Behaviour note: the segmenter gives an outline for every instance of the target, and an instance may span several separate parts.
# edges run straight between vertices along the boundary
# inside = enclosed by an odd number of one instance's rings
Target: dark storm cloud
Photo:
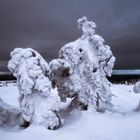
[[[106,41],[112,48],[114,54],[117,58],[116,64],[116,68],[140,68],[140,63],[136,60],[140,58],[140,1],[138,0],[0,0],[0,56],[0,60],[8,60],[10,51],[16,47],[32,47],[38,51],[48,60],[56,57],[59,50],[66,42],[72,41],[79,37],[80,33],[77,29],[77,25],[76,21],[79,17],[86,16],[97,24],[97,33],[103,36]],[[135,62],[130,62],[133,60]],[[2,62],[0,66],[3,64]]]

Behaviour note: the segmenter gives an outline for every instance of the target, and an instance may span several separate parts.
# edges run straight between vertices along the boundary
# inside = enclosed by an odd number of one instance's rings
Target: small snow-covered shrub
[[[134,93],[140,94],[140,81],[136,82],[133,88]],[[136,111],[140,111],[140,100],[139,103],[136,109]]]
[[[61,101],[66,101],[66,97],[74,98],[74,102],[80,106],[85,109],[90,106],[98,111],[103,111],[108,108],[110,107],[111,96],[112,96],[109,86],[109,83],[107,79],[107,76],[111,76],[113,66],[114,66],[115,57],[113,55],[108,45],[104,45],[104,39],[100,36],[95,33],[96,24],[92,21],[88,21],[86,17],[82,18],[78,20],[78,25],[80,29],[82,29],[83,33],[81,37],[75,41],[67,44],[63,47],[61,49],[59,53],[59,58],[55,59],[50,62],[51,76],[50,75],[53,85],[58,88],[58,93],[61,99]]]
[[[0,126],[2,127],[9,126],[7,127],[11,126],[15,126],[19,124],[20,117],[21,113],[20,110],[14,107],[7,104],[8,103],[3,102],[1,98],[0,99]]]
[[[19,103],[22,111],[22,115],[21,126],[26,127],[33,121],[34,122],[42,124],[46,126],[47,128],[54,129],[60,126],[61,122],[58,114],[57,113],[60,101],[57,95],[51,93],[51,83],[48,77],[50,73],[50,71],[49,67],[47,63],[42,57],[39,53],[30,48],[25,49],[19,48],[15,48],[11,53],[11,59],[8,64],[9,69],[17,79],[17,83],[19,91]]]
[[[136,93],[140,93],[140,81],[138,81],[134,86],[133,91]]]

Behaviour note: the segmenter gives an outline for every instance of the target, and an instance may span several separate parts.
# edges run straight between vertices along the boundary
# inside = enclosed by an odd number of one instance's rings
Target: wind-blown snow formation
[[[66,98],[69,97],[73,98],[74,96],[74,100],[78,106],[81,106],[85,108],[90,106],[98,111],[104,111],[105,109],[109,109],[112,95],[109,87],[109,83],[106,77],[111,75],[114,64],[115,58],[112,53],[109,46],[108,45],[104,45],[104,39],[100,36],[95,33],[95,30],[96,26],[94,22],[90,21],[88,21],[86,17],[84,17],[78,20],[78,26],[83,32],[82,36],[80,38],[73,42],[71,42],[62,47],[59,53],[59,58],[51,61],[49,65],[50,65],[51,73],[51,79],[53,83],[58,89],[58,93],[62,101],[66,101]]]
[[[50,129],[54,129],[60,126],[61,122],[58,114],[57,113],[60,101],[57,95],[51,93],[51,83],[48,77],[50,72],[49,66],[39,53],[30,48],[25,49],[19,48],[15,48],[11,53],[11,59],[8,64],[9,69],[17,79],[17,81],[19,92],[19,99],[20,107],[22,111],[22,115],[21,126],[26,127],[33,121],[34,122],[41,124]]]

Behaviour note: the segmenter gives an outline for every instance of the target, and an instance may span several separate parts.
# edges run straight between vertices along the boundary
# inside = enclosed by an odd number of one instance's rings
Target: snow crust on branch
[[[58,89],[58,93],[62,101],[66,101],[67,96],[68,97],[76,99],[79,104],[79,105],[83,104],[86,106],[94,108],[98,111],[103,111],[110,106],[111,106],[111,103],[110,103],[112,95],[109,87],[109,83],[107,79],[107,76],[111,76],[113,66],[114,66],[115,59],[109,46],[108,45],[104,45],[104,39],[100,36],[95,33],[96,25],[94,22],[90,21],[89,22],[85,16],[77,21],[79,29],[82,29],[83,33],[82,36],[73,42],[71,42],[62,47],[59,52],[59,58],[57,59],[52,60],[49,65],[50,65],[51,73],[51,79],[54,84]]]
[[[17,81],[19,92],[19,102],[22,112],[22,119],[21,123],[23,123],[26,121],[31,123],[32,121],[41,124],[45,125],[47,128],[54,129],[58,127],[61,124],[59,116],[57,113],[59,106],[60,100],[58,97],[58,95],[52,94],[51,87],[51,82],[48,77],[49,77],[50,71],[49,67],[47,63],[42,57],[41,55],[34,50],[30,48],[23,49],[21,48],[15,48],[11,53],[11,59],[8,64],[9,69],[17,79]]]

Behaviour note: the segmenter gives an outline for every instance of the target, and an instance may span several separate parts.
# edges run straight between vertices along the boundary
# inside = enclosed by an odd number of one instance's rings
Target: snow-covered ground
[[[56,130],[47,130],[45,127],[32,125],[28,128],[23,130],[18,130],[14,128],[6,129],[4,129],[0,128],[0,140],[26,140],[24,139],[33,140],[139,140],[140,138],[140,112],[138,112],[134,111],[138,104],[140,99],[140,94],[135,94],[133,91],[133,85],[121,85],[117,84],[119,85],[113,85],[111,88],[113,94],[113,98],[112,102],[114,105],[116,111],[117,109],[119,113],[113,112],[98,113],[90,110],[88,111],[79,111],[75,110],[69,114],[65,114],[65,120],[64,125],[60,128]],[[16,106],[18,106],[18,102],[17,99],[18,95],[18,91],[16,86],[10,86],[10,85],[6,87],[0,87],[0,96],[3,100],[9,104]]]

